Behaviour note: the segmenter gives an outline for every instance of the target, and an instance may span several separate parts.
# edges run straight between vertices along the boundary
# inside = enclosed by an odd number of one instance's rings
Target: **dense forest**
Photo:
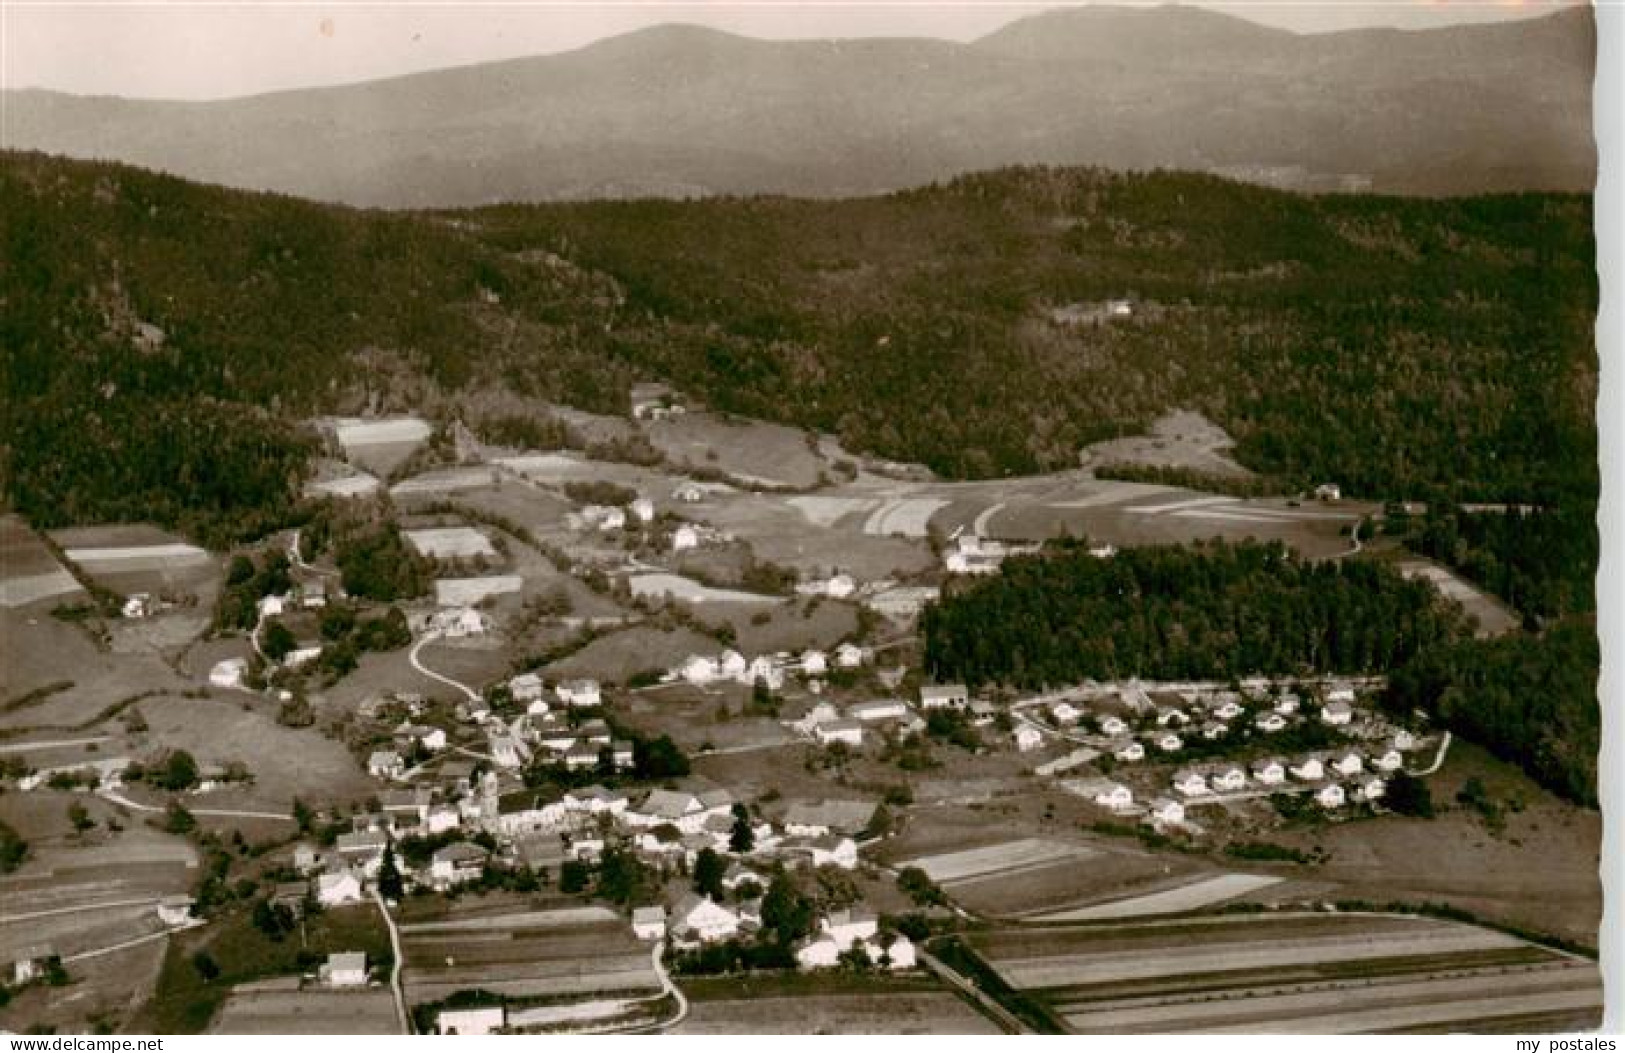
[[[1413,521],[1389,519],[1388,530],[1401,536],[1409,548],[1447,564],[1508,603],[1531,624],[1595,611],[1595,576],[1599,560],[1599,537],[1593,512],[1586,507],[1471,512],[1452,507],[1434,508]]]
[[[1525,194],[1446,200],[1298,196],[1182,173],[1120,175],[1091,170],[1012,169],[871,199],[815,202],[768,198],[511,206],[450,214],[369,213],[201,186],[128,168],[9,153],[0,156],[0,335],[5,350],[4,487],[9,502],[42,526],[99,519],[155,519],[211,541],[255,534],[287,514],[310,447],[297,422],[317,412],[402,409],[495,386],[596,411],[622,412],[633,379],[666,379],[726,410],[835,432],[849,447],[924,463],[949,476],[992,476],[1074,465],[1079,444],[1138,430],[1170,407],[1198,408],[1231,431],[1241,462],[1286,487],[1333,479],[1360,496],[1532,502],[1589,512],[1596,490],[1592,324],[1597,299],[1589,198]],[[1134,317],[1115,323],[1069,324],[1057,308],[1128,297]]]
[[[1418,709],[1522,767],[1539,782],[1568,799],[1595,807],[1597,800],[1597,769],[1601,735],[1601,713],[1596,692],[1600,652],[1595,626],[1580,618],[1561,624],[1543,636],[1515,635],[1492,641],[1465,641],[1432,648],[1392,673],[1385,704],[1402,715]]]
[[[1439,604],[1429,584],[1408,581],[1386,565],[1368,561],[1310,563],[1296,559],[1281,545],[1213,543],[1188,548],[1156,547],[1129,549],[1107,559],[1092,557],[1080,542],[1055,546],[1041,554],[1007,560],[999,574],[951,591],[922,615],[926,668],[932,675],[977,686],[995,683],[1031,689],[1098,679],[1138,677],[1173,680],[1286,674],[1383,672],[1406,662],[1430,645],[1452,639],[1462,629],[1459,611]]]

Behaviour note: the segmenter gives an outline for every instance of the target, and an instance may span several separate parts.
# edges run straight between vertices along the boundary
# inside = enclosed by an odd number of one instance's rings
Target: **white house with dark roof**
[[[1347,702],[1335,701],[1337,702],[1327,702],[1321,709],[1320,718],[1321,722],[1329,726],[1346,726],[1351,723],[1354,715],[1353,707]]]
[[[404,761],[396,750],[377,750],[369,755],[367,767],[370,775],[376,778],[392,780],[399,779],[405,770]]]
[[[1274,786],[1283,783],[1286,779],[1287,772],[1284,763],[1276,758],[1264,758],[1254,762],[1252,766],[1252,774],[1255,781],[1264,786]]]
[[[968,704],[970,699],[968,688],[963,683],[932,683],[920,685],[920,704],[924,709],[947,708],[962,708]]]
[[[554,691],[561,703],[568,707],[577,708],[587,708],[596,707],[602,704],[601,687],[597,680],[586,678],[577,678],[561,682]]]
[[[1294,778],[1300,781],[1311,782],[1317,782],[1325,778],[1326,770],[1322,757],[1316,754],[1311,754],[1300,759],[1297,763],[1290,766],[1290,771]]]
[[[1315,791],[1315,800],[1322,808],[1333,809],[1343,807],[1348,797],[1343,787],[1336,783],[1329,783]]]
[[[740,933],[740,918],[736,911],[689,891],[674,905],[668,920],[668,932],[675,941],[706,943],[730,939]]]
[[[817,724],[814,729],[814,736],[820,745],[828,746],[838,742],[853,747],[862,747],[864,730],[862,722],[854,719],[838,719]]]

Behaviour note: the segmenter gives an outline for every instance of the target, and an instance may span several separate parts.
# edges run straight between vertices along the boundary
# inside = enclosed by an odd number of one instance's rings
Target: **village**
[[[107,831],[137,823],[214,838],[260,829],[250,868],[254,924],[274,938],[335,927],[321,951],[208,996],[216,1029],[272,1029],[351,1015],[371,1027],[455,1033],[661,1030],[687,1026],[716,978],[759,967],[794,972],[822,999],[852,976],[885,977],[896,1006],[928,1001],[961,1028],[1009,1025],[933,947],[964,927],[1301,905],[1285,862],[1322,856],[1275,844],[1390,816],[1390,788],[1437,773],[1450,755],[1450,735],[1380,708],[1383,677],[1249,677],[1227,682],[1088,681],[1035,693],[935,681],[921,663],[917,617],[956,583],[985,578],[1058,536],[1087,533],[1089,557],[1106,561],[1145,538],[1277,535],[1324,559],[1348,551],[1350,530],[1375,511],[1328,487],[1299,501],[1243,501],[1078,474],[1009,484],[930,484],[902,466],[862,462],[785,429],[718,419],[664,389],[633,393],[633,434],[667,439],[659,466],[485,446],[461,429],[414,419],[326,421],[331,449],[311,491],[329,516],[222,558],[142,527],[52,537],[48,552],[100,606],[99,639],[115,652],[168,647],[179,678],[152,692],[192,700],[181,722],[256,721],[243,735],[183,734],[198,771],[161,793],[178,746],[130,719],[164,712],[163,698],[134,698],[105,751],[20,740],[5,780],[20,797],[83,799],[108,810]],[[125,947],[206,934],[241,906],[170,883],[111,945],[85,929],[14,948],[10,990],[19,997]],[[284,782],[277,755],[248,746],[273,734],[286,752],[320,754],[322,775]],[[406,571],[426,577],[418,597],[357,594]],[[383,553],[360,574],[349,529]],[[456,452],[449,463],[422,460],[436,433]]]

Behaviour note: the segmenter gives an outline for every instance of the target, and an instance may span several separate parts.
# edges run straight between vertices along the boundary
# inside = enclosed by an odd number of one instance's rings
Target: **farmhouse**
[[[405,765],[399,753],[393,750],[379,750],[373,752],[369,757],[367,766],[369,773],[375,778],[395,780],[401,777],[405,770]]]
[[[925,684],[920,687],[920,703],[924,709],[945,708],[962,708],[969,703],[969,692],[964,684],[953,683],[949,684]]]
[[[817,802],[796,802],[789,805],[783,821],[785,833],[797,837],[816,837],[833,833],[855,835],[867,829],[873,820],[876,809],[875,803],[855,800],[828,800]]]
[[[791,837],[784,840],[778,849],[785,854],[803,857],[815,868],[826,866],[834,866],[844,869],[855,869],[858,861],[857,847],[852,838],[833,833],[815,837]]]
[[[670,541],[670,545],[672,553],[679,553],[697,548],[700,543],[700,537],[698,532],[692,525],[684,524],[673,531]]]
[[[512,677],[508,682],[510,697],[517,703],[527,703],[544,698],[544,684],[540,674],[529,672]]]
[[[295,846],[293,854],[293,865],[295,870],[301,873],[311,873],[320,866],[320,857],[316,847],[308,844],[300,844]]]
[[[1397,749],[1391,748],[1374,758],[1373,765],[1379,770],[1385,772],[1393,772],[1403,767],[1403,756]]]
[[[583,525],[605,532],[624,529],[626,521],[625,512],[620,508],[598,505],[589,505],[582,508],[580,515]]]
[[[329,955],[326,962],[320,971],[322,979],[328,984],[335,987],[363,986],[367,983],[368,975],[365,952],[338,952]]]
[[[1185,810],[1183,805],[1175,799],[1164,797],[1160,797],[1153,800],[1150,807],[1149,816],[1154,822],[1169,824],[1183,824],[1185,817]]]
[[[718,671],[723,678],[746,682],[746,678],[749,667],[748,661],[737,651],[731,649],[723,651],[718,661]]]
[[[849,642],[843,642],[835,649],[835,664],[841,668],[856,668],[862,666],[868,659],[868,652],[863,648]]]
[[[1233,792],[1245,789],[1247,781],[1246,769],[1239,764],[1229,763],[1218,766],[1213,772],[1211,778],[1213,787],[1216,791],[1225,792]]]
[[[1284,729],[1287,724],[1286,718],[1276,712],[1271,712],[1255,717],[1254,725],[1258,730],[1268,733],[1278,732]]]
[[[1341,501],[1340,485],[1333,483],[1324,483],[1317,486],[1314,491],[1315,499],[1323,501]]]
[[[1418,744],[1415,734],[1401,727],[1394,732],[1391,742],[1393,748],[1400,751],[1410,751],[1416,749]]]
[[[1321,807],[1329,809],[1341,807],[1346,803],[1346,793],[1341,785],[1333,783],[1321,787],[1315,794],[1315,800]]]
[[[567,811],[566,802],[555,793],[525,789],[504,793],[498,798],[495,821],[498,831],[509,836],[518,836],[557,826],[564,821]]]
[[[488,621],[485,615],[475,609],[467,607],[436,612],[429,620],[429,631],[450,638],[461,638],[484,634],[488,628]]]
[[[837,742],[856,747],[861,747],[863,740],[863,726],[861,722],[853,719],[840,719],[817,724],[814,730],[814,736],[821,745],[827,746]]]
[[[177,926],[186,924],[191,918],[193,906],[193,899],[189,895],[178,894],[162,897],[156,905],[157,916],[165,926]]]
[[[248,664],[245,658],[229,658],[214,664],[209,673],[209,681],[212,686],[229,689],[239,689],[243,687]]]
[[[673,939],[682,942],[713,942],[734,938],[740,931],[740,918],[734,911],[690,891],[684,895],[673,908],[668,925],[668,930]]]
[[[632,913],[631,926],[635,937],[641,940],[657,940],[663,938],[666,932],[666,913],[664,907],[657,905],[637,908]]]
[[[1301,709],[1301,699],[1294,693],[1285,693],[1278,697],[1273,706],[1274,712],[1284,716],[1290,716],[1295,714]]]
[[[1050,706],[1048,711],[1053,722],[1057,725],[1068,725],[1077,722],[1084,712],[1068,701],[1060,701]]]
[[[325,873],[318,876],[316,883],[316,899],[323,907],[333,907],[362,902],[362,887],[358,878],[351,871],[345,870],[335,873]]]
[[[720,678],[721,674],[719,665],[715,659],[705,656],[689,656],[678,669],[678,677],[696,686],[708,684]]]
[[[1019,752],[1028,752],[1040,748],[1043,743],[1043,734],[1031,724],[1021,723],[1016,726],[1013,733],[1014,744]]]
[[[1072,781],[1065,784],[1068,790],[1091,801],[1098,806],[1116,811],[1129,809],[1134,803],[1132,791],[1125,785],[1108,779],[1097,778]]]
[[[1167,732],[1154,738],[1154,743],[1158,749],[1167,753],[1176,752],[1183,747],[1183,741],[1179,735],[1171,732]]]
[[[470,842],[458,842],[444,847],[434,853],[431,859],[430,878],[435,887],[442,889],[479,879],[490,854],[483,848]]]
[[[502,768],[513,769],[521,767],[527,758],[528,752],[522,743],[509,734],[492,732],[488,738],[488,747],[493,763]]]
[[[1382,798],[1386,791],[1386,781],[1377,776],[1367,776],[1357,781],[1355,788],[1354,795],[1357,800],[1373,801]]]
[[[436,1029],[440,1035],[485,1036],[501,1030],[505,1025],[505,1009],[501,1005],[475,1008],[442,1010],[436,1017]]]
[[[598,707],[601,703],[601,689],[597,680],[581,678],[566,681],[558,685],[556,692],[560,701],[565,705],[573,708],[586,707]]]
[[[53,960],[59,960],[56,951],[49,946],[41,943],[20,948],[13,959],[12,982],[17,985],[25,984],[43,974]]]
[[[909,715],[907,704],[900,700],[879,700],[852,704],[847,709],[847,717],[866,723],[874,723],[906,720]]]
[[[324,649],[320,645],[307,647],[297,648],[287,653],[281,663],[288,668],[298,668],[318,659]]]
[[[269,595],[259,599],[256,604],[257,613],[261,619],[266,619],[280,616],[284,613],[287,601],[284,596]]]

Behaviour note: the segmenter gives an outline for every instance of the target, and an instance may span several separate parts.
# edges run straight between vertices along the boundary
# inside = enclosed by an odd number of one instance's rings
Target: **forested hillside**
[[[998,575],[962,587],[925,611],[921,621],[927,671],[942,679],[962,680],[974,688],[998,683],[1031,690],[1062,686],[1088,679],[1119,680],[1133,677],[1172,680],[1383,671],[1405,663],[1431,645],[1452,640],[1459,630],[1459,612],[1440,606],[1430,585],[1406,580],[1386,565],[1365,561],[1307,563],[1293,558],[1283,546],[1257,544],[1135,548],[1105,560],[1090,555],[1085,544],[1069,543],[1042,555],[1007,559]]]
[[[299,477],[298,418],[318,411],[414,408],[428,389],[445,395],[493,384],[595,410],[620,411],[633,378],[664,378],[726,410],[836,432],[849,447],[922,462],[949,476],[989,476],[1071,466],[1081,443],[1138,429],[1171,406],[1201,409],[1236,436],[1241,461],[1286,486],[1334,479],[1356,495],[1507,500],[1590,508],[1596,492],[1591,207],[1586,197],[1526,195],[1439,201],[1290,195],[1193,175],[1033,169],[997,172],[880,198],[833,202],[757,199],[532,206],[437,214],[369,213],[199,186],[122,167],[7,153],[0,168],[0,323],[6,356],[7,495],[42,524],[102,517],[197,521],[220,533],[249,531],[277,510]],[[1131,321],[1099,325],[1056,322],[1055,308],[1122,297],[1137,304]]]

